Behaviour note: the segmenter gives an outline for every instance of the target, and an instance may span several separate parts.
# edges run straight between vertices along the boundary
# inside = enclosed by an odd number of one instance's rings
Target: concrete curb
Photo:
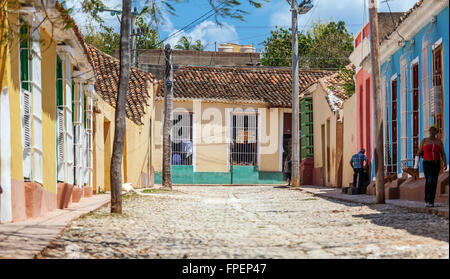
[[[410,210],[414,212],[422,213],[433,214],[449,219],[449,213],[448,208],[442,207],[436,207],[432,208],[420,207],[412,205],[402,204],[403,203],[407,203],[411,201],[403,200],[386,200],[386,204],[395,206]],[[359,197],[362,197],[367,200],[349,198],[353,196],[351,195],[348,197],[344,196],[344,194],[334,193],[317,193],[311,190],[306,189],[302,188],[300,189],[291,189],[294,190],[298,190],[306,192],[318,197],[323,197],[340,201],[370,205],[376,205],[375,201],[367,201],[368,198],[373,196],[367,195],[359,195]],[[314,188],[318,190],[323,189],[334,189],[332,188]],[[375,199],[375,197],[372,198]]]
[[[70,222],[106,205],[110,202],[110,195],[100,194],[81,200],[77,203],[73,203],[67,208],[54,210],[42,217],[34,219],[30,219],[22,222],[12,223],[0,224],[0,258],[27,259],[31,259],[35,258],[53,241],[62,233]]]

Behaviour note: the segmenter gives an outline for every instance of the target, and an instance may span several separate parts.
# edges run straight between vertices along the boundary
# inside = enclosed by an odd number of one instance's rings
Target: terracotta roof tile
[[[119,78],[120,72],[120,65],[119,60],[102,52],[94,47],[89,45],[88,48],[92,58],[96,78],[95,87],[96,92],[101,96],[103,100],[115,108],[118,91]],[[147,89],[147,80],[152,84],[155,79],[155,77],[151,74],[131,66],[129,85],[127,93],[126,110],[126,114],[128,118],[138,125],[142,125],[142,119],[145,113],[145,107],[150,104],[150,93]]]
[[[331,109],[334,111],[342,109],[345,99],[346,101],[349,97],[344,87],[345,81],[342,77],[339,72],[333,74],[326,77],[320,79],[319,81],[328,94],[326,98]],[[345,67],[348,69],[354,69],[355,68],[353,64],[350,64]]]
[[[202,66],[185,66],[174,71],[174,99],[194,99],[211,100],[231,102],[252,102],[265,103],[272,107],[291,107],[292,95],[291,87],[292,81],[290,68],[270,68],[262,67],[252,68],[246,67],[212,66],[208,67]],[[320,78],[333,74],[331,71],[301,70],[299,76],[300,91],[301,91]],[[164,95],[164,86],[160,86],[157,95],[161,99]],[[159,85],[163,85],[162,80]]]
[[[399,19],[395,18],[395,25],[390,31],[385,33],[384,36],[380,37],[379,40],[380,43],[378,44],[381,44],[390,37],[392,33],[394,33],[405,20],[416,10],[423,4],[424,0],[418,0],[414,5],[414,6],[407,11],[403,13],[403,14]]]

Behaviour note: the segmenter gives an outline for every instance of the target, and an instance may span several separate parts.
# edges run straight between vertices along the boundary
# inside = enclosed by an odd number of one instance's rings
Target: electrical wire
[[[214,9],[214,8],[210,10],[209,11],[190,23],[186,25],[185,26],[174,33],[171,34],[163,40],[158,43],[162,43],[171,38],[172,38],[182,32],[185,31],[192,29],[195,25],[194,24],[199,21],[203,19],[206,15],[207,17],[203,20],[205,20],[211,17],[217,13],[218,11],[217,9],[226,4],[226,1],[223,1],[223,2]],[[214,12],[211,14],[209,13]]]
[[[392,14],[388,1],[389,3],[389,0],[385,0],[384,2],[387,6],[389,11],[390,17],[392,21],[393,27],[394,28],[396,24],[395,25],[395,21],[392,15]],[[395,30],[399,37],[401,37],[402,41],[405,42],[406,42],[405,38],[398,32],[398,28],[395,28]]]

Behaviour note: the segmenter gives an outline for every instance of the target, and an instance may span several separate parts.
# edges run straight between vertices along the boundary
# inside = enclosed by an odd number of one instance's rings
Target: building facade
[[[172,178],[174,184],[283,184],[283,162],[290,150],[291,126],[291,70],[286,68],[206,67],[187,66],[176,70],[174,74],[174,110],[172,124]],[[155,183],[162,183],[162,157],[164,98],[164,89],[161,85],[155,97],[153,136],[153,165],[155,169]],[[299,79],[302,89],[319,78],[332,73],[324,71],[301,71]]]
[[[40,216],[54,209],[67,207],[70,202],[77,202],[84,195],[90,195],[92,183],[92,136],[90,132],[92,115],[91,110],[94,91],[92,79],[92,69],[89,56],[81,34],[71,18],[61,16],[66,12],[62,5],[51,1],[36,1],[35,5],[27,6],[17,2],[6,2],[1,33],[10,40],[1,42],[0,70],[1,74],[1,126],[2,131],[1,174],[1,183],[3,190],[1,196],[1,222],[19,221]],[[46,14],[54,21],[46,20]],[[42,3],[47,4],[44,10]]]
[[[388,178],[385,185],[385,194],[387,198],[397,198],[411,200],[424,201],[425,181],[421,163],[419,169],[419,180],[407,174],[407,169],[414,166],[414,159],[422,139],[428,136],[428,128],[432,125],[436,125],[439,129],[438,137],[443,142],[448,164],[449,153],[449,76],[447,67],[449,59],[449,1],[425,1],[419,1],[409,10],[403,14],[395,29],[381,38],[380,49],[381,90],[383,106],[383,120],[385,177]],[[441,168],[437,186],[436,201],[448,203],[448,171],[442,172]],[[375,194],[373,186],[368,193]],[[372,180],[376,176],[373,169]]]
[[[130,79],[127,93],[126,112],[126,127],[122,168],[122,178],[124,183],[130,183],[137,188],[153,186],[153,167],[151,163],[152,152],[151,148],[152,122],[154,92],[158,86],[153,75],[136,68],[132,67],[130,71]],[[93,182],[95,193],[110,191],[110,165],[113,148],[115,125],[115,110],[119,84],[120,65],[119,60],[102,52],[94,47],[88,46],[95,72],[95,85],[96,97],[94,101],[93,132],[93,161],[94,167]]]
[[[428,129],[430,125],[436,125],[440,130],[439,136],[444,143],[448,162],[448,131],[449,77],[445,61],[448,61],[449,33],[449,14],[448,1],[441,1],[437,3],[433,1],[423,1],[417,3],[412,9],[406,12],[396,30],[385,37],[380,46],[380,56],[382,88],[384,132],[386,173],[399,176],[403,173],[402,169],[413,166],[415,157],[421,140],[428,135]]]
[[[356,66],[355,77],[356,109],[356,126],[357,128],[356,149],[365,148],[367,156],[370,162],[373,157],[373,129],[372,122],[373,108],[372,101],[373,97],[372,92],[372,82],[371,77],[372,67],[370,57],[370,24],[366,23],[356,37],[354,43],[354,49],[349,58],[352,63]],[[378,13],[378,37],[382,38],[388,33],[393,30],[403,13]]]
[[[345,102],[349,97],[343,87],[344,81],[338,72],[334,74],[321,78],[312,84],[300,94],[302,99],[310,98],[312,102],[312,110],[313,150],[311,159],[313,166],[303,174],[304,176],[311,175],[311,184],[332,187],[342,187],[344,182],[344,169],[347,162],[344,159],[344,151],[349,148],[352,149],[350,144],[344,144],[344,129],[347,119],[344,118],[344,106]],[[347,120],[351,123],[351,117],[354,118],[354,114]],[[351,131],[347,131],[351,135],[355,133]],[[348,186],[348,177],[345,180]],[[302,117],[302,122],[305,121]]]

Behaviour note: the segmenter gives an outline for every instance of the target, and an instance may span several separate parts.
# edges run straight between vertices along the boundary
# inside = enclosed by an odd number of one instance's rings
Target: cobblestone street
[[[136,195],[124,196],[123,215],[109,215],[109,205],[72,222],[57,240],[47,247],[38,258],[449,258],[449,226],[448,219],[430,214],[416,213],[391,205],[366,205],[323,199],[306,192],[270,186],[230,187],[177,187],[171,192],[156,191],[154,196],[142,196]]]

